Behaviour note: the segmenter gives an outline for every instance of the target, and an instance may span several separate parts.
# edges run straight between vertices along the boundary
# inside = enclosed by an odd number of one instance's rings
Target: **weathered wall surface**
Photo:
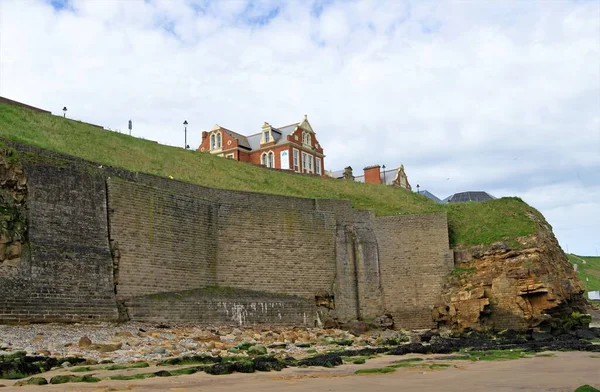
[[[381,276],[385,311],[391,314],[396,324],[408,328],[422,328],[435,326],[432,319],[432,310],[439,300],[445,278],[453,267],[453,259],[448,243],[447,219],[445,214],[425,214],[376,218],[374,222],[375,231],[379,245]]]
[[[254,325],[259,324],[288,325],[314,327],[315,309],[314,301],[288,295],[260,292],[249,290],[236,290],[215,288],[185,292],[171,292],[131,298],[125,302],[130,317],[134,320],[148,322],[183,323],[188,322],[212,324]]]
[[[335,240],[336,222],[332,213],[310,210],[306,211],[286,209],[285,206],[271,206],[263,209],[251,205],[243,206],[221,205],[219,211],[219,230],[218,234],[219,248],[217,267],[218,284],[233,287],[251,289],[275,293],[285,293],[313,299],[318,292],[331,291],[335,276]]]
[[[245,315],[242,322],[314,325],[318,314],[336,317],[340,323],[357,319],[369,320],[385,313],[394,316],[396,327],[427,327],[432,323],[431,308],[441,295],[443,279],[451,268],[446,219],[444,214],[375,218],[369,212],[353,210],[348,201],[306,199],[213,189],[159,177],[105,167],[27,146],[23,169],[28,180],[27,209],[28,230],[18,268],[12,268],[10,276],[0,268],[0,320],[51,321],[97,319],[111,320],[117,318],[117,301],[132,320],[181,320],[216,323],[230,321],[234,311]],[[218,295],[197,291],[216,286],[261,292],[250,297],[230,296],[224,299]],[[196,294],[180,297],[160,294],[192,289]]]
[[[217,256],[217,207],[215,203],[165,190],[123,180],[112,178],[107,180],[108,188],[110,235],[113,248],[118,250],[117,293],[120,298],[128,298],[153,293],[191,289],[215,285]]]
[[[113,320],[117,318],[112,271],[112,261],[108,241],[106,198],[104,178],[90,171],[66,164],[50,165],[46,161],[24,157],[21,161],[27,184],[27,238],[23,245],[25,249],[13,273],[0,276],[0,321],[70,321],[92,319]]]

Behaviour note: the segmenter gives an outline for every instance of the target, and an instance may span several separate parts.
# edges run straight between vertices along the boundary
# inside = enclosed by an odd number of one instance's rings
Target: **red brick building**
[[[324,175],[324,155],[322,147],[317,140],[316,135],[305,115],[301,122],[292,124],[277,128],[265,122],[260,133],[246,136],[222,127],[217,124],[209,131],[202,132],[202,141],[197,151],[210,153],[230,159],[262,165],[266,167],[287,170],[292,170],[299,173],[309,173],[319,175]]]

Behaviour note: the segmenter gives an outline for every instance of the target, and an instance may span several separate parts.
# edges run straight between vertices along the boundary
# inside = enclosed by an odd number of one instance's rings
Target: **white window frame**
[[[264,134],[264,143],[269,143],[270,141],[270,133],[269,131],[265,131]]]
[[[222,136],[221,132],[218,132],[217,135],[217,148],[221,148],[222,146]]]
[[[216,149],[216,136],[215,134],[211,134],[210,141],[210,149],[212,150]]]
[[[226,157],[228,159],[232,159],[232,160],[234,159],[234,155],[232,152],[231,154],[227,154]]]
[[[316,160],[315,165],[315,170],[316,174],[321,175],[321,158],[317,157],[314,159]]]
[[[261,163],[263,166],[267,166],[267,164],[268,154],[265,152],[264,151],[261,155]]]
[[[295,148],[293,148],[293,165],[294,171],[299,172],[300,172],[300,157],[299,150]]]
[[[270,168],[275,168],[275,155],[273,151],[270,151],[268,154],[268,165],[266,165]]]
[[[302,152],[302,173],[307,172],[307,154],[304,152]]]

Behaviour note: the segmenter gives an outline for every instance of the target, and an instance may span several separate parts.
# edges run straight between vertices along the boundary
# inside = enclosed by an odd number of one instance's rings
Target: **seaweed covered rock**
[[[234,370],[235,372],[244,373],[252,373],[256,370],[254,361],[250,360],[240,360],[242,361],[238,361],[234,362]]]
[[[212,366],[205,368],[205,372],[209,374],[216,375],[230,374],[234,372],[235,370],[235,363],[231,362],[219,362],[221,363],[217,363]]]
[[[343,362],[341,358],[341,353],[331,353],[327,354],[318,355],[298,361],[298,366],[316,366],[329,367],[327,368],[338,366],[342,364]]]
[[[266,357],[260,357],[254,358],[254,363],[256,371],[269,371],[273,370],[278,371],[282,370],[286,365],[277,359],[278,358],[264,356]]]
[[[33,377],[31,378],[26,380],[22,380],[14,384],[14,386],[37,385],[46,385],[49,383],[48,382],[45,378],[41,377]]]

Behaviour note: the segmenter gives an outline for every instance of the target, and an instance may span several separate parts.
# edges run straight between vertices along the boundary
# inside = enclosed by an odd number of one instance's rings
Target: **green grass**
[[[538,212],[517,198],[505,198],[482,203],[462,203],[447,205],[439,205],[421,195],[395,187],[287,174],[213,156],[209,154],[172,147],[110,131],[106,131],[80,122],[5,104],[0,104],[0,138],[12,141],[36,146],[111,166],[168,177],[209,187],[311,198],[344,199],[350,200],[354,208],[373,210],[377,216],[389,216],[403,214],[447,212],[451,246],[467,246],[491,243],[502,240],[516,246],[515,238],[535,233],[537,226],[535,220],[543,219]]]
[[[580,256],[572,254],[567,255],[571,263],[578,265],[577,274],[585,286],[587,291],[596,291],[600,290],[600,257],[584,256]]]

